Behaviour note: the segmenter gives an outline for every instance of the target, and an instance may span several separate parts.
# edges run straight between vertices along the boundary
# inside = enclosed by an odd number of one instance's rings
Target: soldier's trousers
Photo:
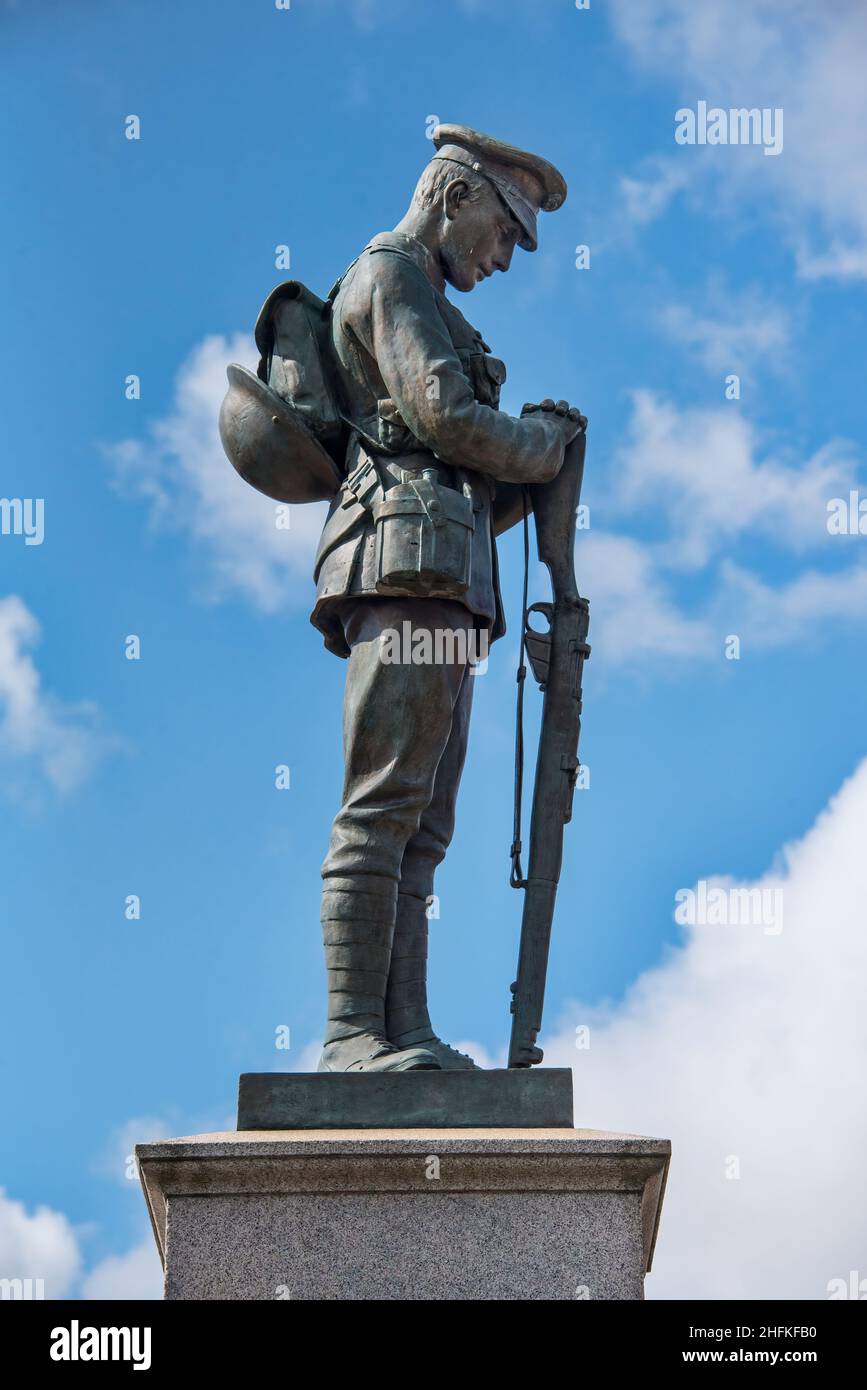
[[[466,655],[473,652],[474,618],[462,604],[450,600],[361,598],[343,604],[342,619],[350,654],[346,680],[343,733],[345,769],[343,803],[333,823],[329,851],[322,867],[325,889],[354,890],[393,901],[397,890],[424,899],[431,893],[434,871],[444,856],[453,832],[457,794],[465,757],[474,679]],[[403,641],[407,621],[413,629],[463,634],[451,651],[432,652],[447,659],[422,664],[387,660],[383,634],[399,633],[404,657],[408,654]]]
[[[328,979],[326,1046],[361,1035],[385,1036],[402,1049],[432,1036],[426,993],[428,923],[426,909],[435,873],[452,837],[458,787],[465,757],[473,684],[470,664],[474,621],[468,610],[454,601],[362,598],[344,605],[342,622],[350,651],[344,705],[344,800],[333,824],[329,851],[323,866],[322,921]],[[430,660],[414,661],[416,638],[428,633]],[[437,647],[437,635],[449,634],[449,649]]]

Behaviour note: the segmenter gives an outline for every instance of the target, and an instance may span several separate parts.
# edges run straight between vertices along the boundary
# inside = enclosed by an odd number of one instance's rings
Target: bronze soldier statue
[[[316,602],[311,619],[331,651],[348,659],[343,722],[345,769],[343,795],[323,867],[322,924],[328,980],[327,1024],[319,1071],[358,1072],[476,1068],[473,1060],[439,1039],[427,1007],[428,910],[436,870],[450,843],[470,721],[473,653],[505,632],[494,537],[521,517],[526,485],[551,482],[562,468],[566,447],[587,422],[564,401],[525,405],[519,419],[498,410],[505,367],[444,293],[447,283],[463,293],[510,264],[515,247],[536,250],[538,212],[559,209],[567,195],[565,181],[549,162],[461,125],[440,125],[432,136],[436,152],[421,175],[408,210],[395,229],[375,236],[337,283],[317,319],[318,350],[331,378],[330,410],[307,415],[321,441],[330,439],[330,461],[321,461],[322,491],[302,495],[334,495],[315,560]],[[270,299],[256,335],[264,354],[259,376],[274,387],[280,360],[278,305],[289,315],[313,297],[294,283]],[[407,632],[451,635],[451,643],[430,646],[439,660],[384,660],[385,637]],[[286,496],[270,479],[250,477],[267,471],[261,441],[253,462],[238,461],[245,441],[226,422],[223,439],[236,467],[271,496]],[[282,394],[304,412],[304,373],[295,368]],[[276,432],[292,425],[275,407],[266,426]]]
[[[323,872],[322,920],[328,975],[328,1023],[320,1070],[372,1070],[473,1067],[474,1062],[439,1039],[429,1017],[426,995],[428,916],[434,876],[452,837],[457,793],[466,750],[473,684],[468,661],[417,664],[381,661],[381,634],[410,622],[414,629],[484,629],[493,641],[504,632],[494,536],[498,485],[547,481],[555,476],[580,420],[564,401],[525,408],[519,420],[498,412],[499,394],[506,370],[444,292],[446,283],[465,293],[497,270],[507,272],[516,245],[533,252],[537,245],[537,211],[558,209],[567,194],[563,177],[547,162],[464,127],[440,126],[433,135],[437,151],[419,180],[409,210],[393,231],[375,236],[342,280],[331,309],[332,341],[346,413],[358,428],[346,458],[346,479],[332,505],[316,558],[317,601],[312,618],[330,649],[348,657],[344,721],[345,777],[343,803],[335,819]],[[471,512],[469,575],[427,572],[414,588],[411,574],[401,570],[388,597],[377,560],[377,528],[367,491],[371,484],[386,493],[422,477],[433,483],[432,498],[456,494]]]

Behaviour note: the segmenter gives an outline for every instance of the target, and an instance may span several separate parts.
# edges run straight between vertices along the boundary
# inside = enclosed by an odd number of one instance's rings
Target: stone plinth
[[[435,1129],[246,1131],[199,1135],[137,1146],[144,1191],[165,1270],[166,1299],[441,1300],[641,1299],[653,1252],[670,1153],[669,1141],[595,1131],[564,1129]]]

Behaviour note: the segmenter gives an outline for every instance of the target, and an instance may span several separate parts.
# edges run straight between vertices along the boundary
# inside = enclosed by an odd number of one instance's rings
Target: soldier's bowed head
[[[415,191],[412,207],[401,225],[425,243],[437,259],[445,279],[457,289],[466,292],[498,270],[507,271],[516,245],[531,252],[537,249],[537,212],[555,210],[563,204],[567,190],[562,174],[546,160],[462,125],[442,124],[434,130],[433,139],[437,152],[422,174]]]

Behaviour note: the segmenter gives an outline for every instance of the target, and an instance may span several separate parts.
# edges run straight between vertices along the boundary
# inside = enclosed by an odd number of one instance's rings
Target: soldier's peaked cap
[[[556,168],[546,160],[463,125],[453,124],[439,124],[433,132],[433,142],[437,149],[434,159],[453,161],[474,170],[492,184],[522,227],[522,235],[518,243],[526,250],[535,251],[537,247],[537,214],[539,210],[554,211],[565,202],[567,188],[564,178]]]

